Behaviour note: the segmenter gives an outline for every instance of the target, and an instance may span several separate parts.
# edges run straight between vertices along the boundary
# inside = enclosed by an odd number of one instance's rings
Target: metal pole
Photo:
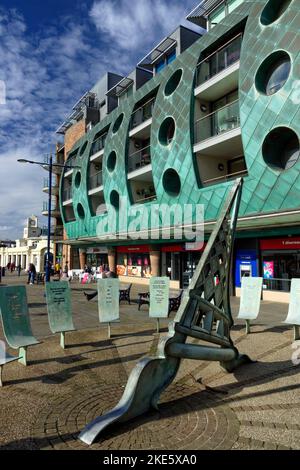
[[[46,282],[50,282],[50,250],[51,228],[51,213],[52,191],[52,166],[53,162],[52,158],[52,154],[50,154],[49,163],[49,188],[48,209],[48,224],[47,245],[46,266]]]

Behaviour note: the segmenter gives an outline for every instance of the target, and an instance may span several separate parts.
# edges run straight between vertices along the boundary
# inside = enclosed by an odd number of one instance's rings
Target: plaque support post
[[[60,335],[60,345],[62,349],[65,349],[65,334],[66,334],[65,332],[61,332]]]
[[[3,365],[0,365],[0,387],[4,386],[3,385],[2,377],[3,373]]]
[[[19,358],[18,362],[24,365],[25,366],[27,366],[27,347],[20,347],[19,350]]]
[[[247,335],[250,334],[251,330],[250,325],[250,320],[248,319],[245,320],[246,324],[246,333]]]
[[[298,325],[294,325],[294,341],[300,340],[300,326]]]
[[[160,333],[160,325],[159,318],[157,318],[156,321],[157,333]]]
[[[111,324],[112,323],[108,322],[108,339],[111,339]]]

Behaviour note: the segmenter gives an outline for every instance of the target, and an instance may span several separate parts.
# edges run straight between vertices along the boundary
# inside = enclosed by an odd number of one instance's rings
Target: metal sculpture
[[[239,178],[234,184],[222,209],[221,213],[198,265],[189,287],[185,294],[180,307],[174,320],[169,327],[169,333],[159,344],[157,357],[146,357],[140,360],[129,376],[128,382],[121,400],[115,408],[91,422],[81,433],[79,437],[85,443],[91,445],[100,433],[108,426],[117,422],[124,422],[134,418],[146,412],[151,408],[156,408],[161,394],[174,379],[182,358],[212,361],[220,361],[221,366],[230,372],[240,365],[251,361],[248,356],[239,354],[230,337],[230,330],[233,324],[230,306],[230,295],[229,290],[231,258],[237,218],[241,196],[243,180]],[[204,340],[217,346],[205,346],[197,344],[185,344],[188,337]]]

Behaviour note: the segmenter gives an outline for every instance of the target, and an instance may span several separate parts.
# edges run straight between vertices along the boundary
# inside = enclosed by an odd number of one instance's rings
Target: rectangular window
[[[164,59],[160,61],[156,64],[155,69],[156,73],[158,73],[165,68],[166,64],[165,63],[165,59]]]
[[[169,64],[175,60],[176,58],[176,50],[173,51],[169,54],[167,56],[167,64]]]
[[[217,8],[210,14],[208,18],[209,22],[210,28],[212,28],[221,21],[225,18],[226,14],[226,9],[225,2]]]
[[[228,13],[230,13],[236,8],[244,2],[244,0],[227,0],[228,9]]]

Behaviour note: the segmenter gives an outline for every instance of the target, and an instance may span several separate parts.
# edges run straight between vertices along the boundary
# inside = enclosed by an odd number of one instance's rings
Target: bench
[[[3,367],[7,364],[15,361],[20,359],[19,356],[13,356],[7,353],[4,341],[0,341],[0,387],[4,386],[3,385]]]
[[[120,289],[119,294],[119,302],[123,301],[121,300],[127,301],[130,305],[131,300],[130,297],[130,293],[132,285],[131,283],[126,289]]]
[[[33,336],[30,321],[27,301],[26,286],[9,286],[0,288],[0,309],[3,332],[7,342],[12,349],[19,349],[19,362],[26,366],[27,364],[27,348],[41,343]]]
[[[168,315],[173,311],[177,311],[180,305],[183,293],[182,289],[178,296],[169,298],[169,302]],[[148,292],[138,293],[139,298],[138,303],[138,309],[139,311],[141,307],[144,303],[145,304],[149,305],[150,301],[150,293]]]

